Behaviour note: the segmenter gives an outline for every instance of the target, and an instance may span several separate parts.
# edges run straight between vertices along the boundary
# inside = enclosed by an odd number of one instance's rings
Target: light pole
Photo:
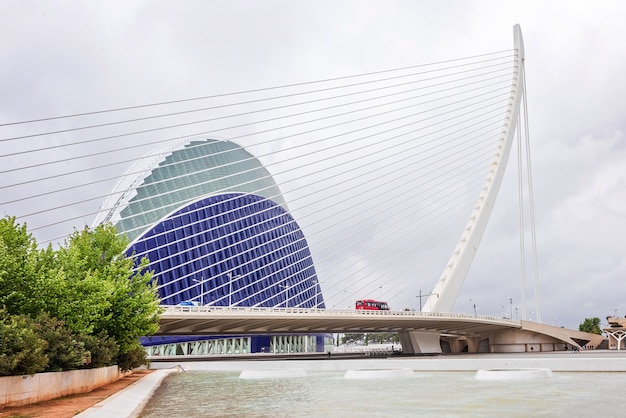
[[[475,317],[477,317],[477,308],[476,303],[473,303],[473,306]],[[473,302],[473,300],[471,299],[468,300],[471,302]]]
[[[438,293],[434,293],[422,294],[422,293],[421,289],[419,292],[419,296],[417,296],[419,299],[419,310],[421,313],[422,309],[422,297],[428,297],[434,295],[436,295],[438,299],[439,298],[439,294]]]
[[[229,281],[229,293],[228,306],[230,307],[232,304],[232,284],[234,279],[237,279],[241,277],[242,276],[238,275],[233,276],[232,272],[230,272],[228,273]]]
[[[510,303],[510,319],[513,320],[512,312],[513,312],[512,302],[512,298],[509,299]]]
[[[317,286],[318,282],[316,279],[313,279],[312,282],[314,287],[315,297],[315,308],[318,308],[318,290]]]
[[[208,279],[206,280],[202,279],[202,275],[200,280],[196,279],[192,279],[194,282],[199,283],[201,287],[200,302],[201,305],[204,305],[204,301],[203,299],[205,294],[204,289],[204,281],[205,283]]]
[[[281,287],[285,289],[286,296],[285,303],[285,307],[288,308],[288,305],[289,293],[288,293],[290,285],[278,285]]]

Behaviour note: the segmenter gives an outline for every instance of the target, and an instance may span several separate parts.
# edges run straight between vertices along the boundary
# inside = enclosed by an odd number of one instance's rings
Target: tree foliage
[[[40,338],[47,343],[44,353],[48,359],[48,363],[45,370],[50,372],[54,371],[73,370],[77,369],[89,362],[90,354],[85,348],[85,344],[82,337],[65,326],[63,322],[44,313],[40,317],[35,320],[35,330]]]
[[[38,274],[40,266],[36,241],[26,230],[26,225],[20,225],[15,222],[15,218],[7,217],[0,219],[0,304],[8,313],[15,314],[22,313],[25,307],[33,298],[33,280]]]
[[[0,376],[30,374],[45,370],[48,363],[48,358],[44,352],[48,346],[47,342],[39,336],[35,329],[34,322],[28,317],[21,315],[11,315],[4,311],[0,311]]]
[[[348,333],[343,335],[343,344],[360,344],[367,345],[371,343],[399,343],[399,337],[397,333],[390,332],[382,333]]]
[[[102,331],[96,335],[88,335],[83,338],[85,344],[85,348],[89,354],[87,361],[87,366],[95,368],[102,367],[115,364],[119,353],[119,348],[115,339],[107,335],[106,331]]]
[[[579,325],[579,331],[580,331],[601,335],[602,331],[600,327],[600,318],[596,317],[592,318],[586,318],[583,323]]]
[[[158,328],[159,303],[156,285],[152,283],[152,273],[145,270],[149,260],[143,258],[136,270],[134,259],[123,255],[129,241],[119,236],[111,225],[102,225],[93,230],[76,231],[70,238],[68,245],[58,251],[58,265],[66,283],[74,283],[71,287],[65,290],[68,294],[65,299],[72,301],[71,310],[65,305],[58,307],[64,310],[56,315],[68,322],[73,329],[90,334],[98,334],[103,332],[117,341],[120,356],[140,346],[138,336],[152,335]],[[77,312],[81,312],[80,316],[73,315]]]
[[[0,306],[10,318],[31,318],[29,329],[47,344],[43,352],[48,362],[42,366],[51,370],[67,370],[79,367],[98,367],[123,362],[125,367],[136,367],[146,361],[138,337],[151,335],[158,329],[159,301],[152,273],[147,270],[148,259],[144,259],[136,264],[135,259],[124,254],[128,243],[126,238],[117,234],[114,226],[106,225],[75,231],[61,247],[56,250],[49,246],[40,250],[35,240],[27,231],[26,225],[20,225],[11,217],[0,218]],[[19,322],[6,329],[9,333],[13,328],[28,324]]]

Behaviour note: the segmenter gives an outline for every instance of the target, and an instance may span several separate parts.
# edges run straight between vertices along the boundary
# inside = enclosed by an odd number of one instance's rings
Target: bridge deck
[[[432,331],[444,334],[470,336],[509,329],[521,329],[521,322],[500,318],[464,314],[403,311],[376,311],[287,308],[222,307],[210,306],[167,306],[160,320],[160,327],[156,335],[208,335],[324,333],[421,331]]]

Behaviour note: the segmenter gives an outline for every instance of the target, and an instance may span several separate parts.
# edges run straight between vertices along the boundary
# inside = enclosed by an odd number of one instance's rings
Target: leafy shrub
[[[44,371],[48,363],[48,358],[45,353],[47,346],[46,341],[39,336],[31,319],[21,315],[10,315],[3,310],[0,310],[0,375],[6,376],[11,375],[18,375],[33,374],[39,372]]]
[[[137,342],[137,346],[133,349],[125,353],[118,356],[118,365],[122,371],[128,371],[141,366],[147,365],[148,361],[146,355],[145,349]]]
[[[47,346],[43,353],[48,357],[48,364],[45,371],[55,371],[74,370],[84,365],[88,355],[84,343],[79,336],[75,335],[69,328],[65,327],[63,322],[44,313],[36,321],[35,328],[40,338],[47,342]]]
[[[83,337],[86,349],[89,354],[88,360],[85,367],[92,368],[104,367],[114,365],[116,362],[119,351],[119,348],[114,338],[107,335],[106,331],[102,331],[97,335],[88,335]]]

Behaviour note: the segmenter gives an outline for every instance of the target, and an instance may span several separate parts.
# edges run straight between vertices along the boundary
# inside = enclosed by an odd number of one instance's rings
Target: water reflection
[[[580,415],[581,411],[614,399],[615,389],[621,386],[624,377],[623,373],[555,373],[551,379],[506,382],[475,380],[475,372],[416,372],[411,379],[351,380],[344,378],[345,372],[309,372],[305,377],[245,380],[239,378],[239,372],[192,371],[185,373],[174,373],[167,377],[148,403],[141,416],[145,418],[204,417],[338,417],[366,416],[371,417],[405,417],[414,416],[465,417],[504,416],[511,417]]]

